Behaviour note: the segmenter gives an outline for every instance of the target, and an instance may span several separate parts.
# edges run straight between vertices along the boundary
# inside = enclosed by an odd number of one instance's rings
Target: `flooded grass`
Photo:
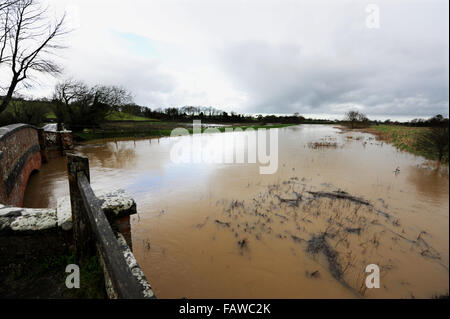
[[[338,143],[336,142],[336,138],[331,136],[324,136],[326,137],[322,137],[319,141],[310,142],[308,143],[308,147],[311,149],[319,149],[332,148],[336,148],[338,147]]]
[[[324,141],[320,142],[314,142],[308,143],[308,147],[313,149],[330,148],[330,147],[335,148],[337,147],[337,143],[335,142],[331,142]]]
[[[269,185],[264,192],[257,194],[248,204],[234,200],[230,202],[226,200],[216,203],[222,207],[222,220],[216,223],[235,233],[237,245],[242,249],[250,247],[258,242],[283,241],[290,238],[293,243],[300,245],[298,249],[319,262],[322,257],[330,275],[353,294],[363,296],[366,292],[364,284],[365,279],[364,270],[370,260],[375,261],[383,270],[383,275],[388,276],[393,268],[397,266],[394,258],[387,256],[399,256],[403,250],[409,250],[418,257],[434,261],[445,270],[447,266],[441,262],[440,254],[423,238],[428,235],[422,231],[417,235],[407,234],[405,230],[400,228],[401,222],[363,198],[337,190],[332,192],[316,191],[305,191],[311,187],[300,182],[295,177],[278,184]],[[400,284],[391,281],[392,285]]]
[[[363,129],[363,131],[373,134],[377,137],[378,140],[384,141],[388,143],[392,143],[396,147],[401,150],[417,155],[423,156],[428,159],[435,160],[437,159],[437,155],[433,153],[428,152],[422,149],[418,143],[418,139],[429,129],[426,127],[411,127],[395,125],[374,125],[369,128]],[[445,162],[448,163],[448,155],[445,159]]]

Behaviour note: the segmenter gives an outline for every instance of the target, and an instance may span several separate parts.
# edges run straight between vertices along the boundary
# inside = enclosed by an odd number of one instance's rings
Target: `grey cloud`
[[[350,108],[355,107],[372,116],[428,117],[440,113],[448,116],[449,80],[448,0],[375,1],[380,7],[381,29],[368,29],[365,25],[367,2],[355,1],[245,1],[225,1],[219,4],[199,1],[180,6],[166,1],[141,2],[131,5],[115,6],[106,1],[97,0],[97,9],[88,6],[89,1],[80,1],[83,14],[83,35],[74,46],[68,74],[80,79],[98,83],[123,85],[133,92],[137,103],[154,107],[206,104],[229,111],[256,113],[293,113],[342,115]],[[132,35],[139,42],[143,36],[148,40],[138,46],[139,50],[149,44],[151,53],[147,58],[118,39],[108,38],[112,30]],[[105,15],[101,12],[106,6],[113,15]],[[98,38],[105,39],[104,44],[99,44]],[[115,15],[124,19],[108,19]],[[98,33],[91,31],[97,28],[101,29]]]
[[[324,113],[343,114],[345,110],[353,105],[358,106],[369,115],[431,116],[439,113],[448,115],[449,86],[448,49],[448,33],[438,26],[448,24],[448,14],[443,14],[436,11],[425,13],[425,17],[415,18],[422,13],[417,11],[410,15],[412,25],[410,29],[401,27],[393,21],[395,15],[386,20],[385,26],[378,30],[367,30],[364,26],[341,28],[331,46],[317,54],[308,54],[308,43],[274,45],[262,41],[233,43],[218,53],[224,69],[238,90],[246,92],[248,96],[248,111],[266,113]],[[422,22],[428,19],[445,19],[432,24]]]
[[[95,61],[91,60],[90,64],[96,65],[96,69],[87,69],[75,70],[72,72],[77,78],[86,79],[92,84],[120,85],[132,92],[135,102],[139,104],[154,107],[166,104],[176,87],[175,80],[168,74],[161,71],[157,62],[149,60],[135,60],[128,58],[126,60],[111,56],[106,59],[102,57]]]

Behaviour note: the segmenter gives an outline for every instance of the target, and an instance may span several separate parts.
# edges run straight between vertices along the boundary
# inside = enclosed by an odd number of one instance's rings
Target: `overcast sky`
[[[196,1],[150,0],[134,1],[98,0],[47,0],[55,12],[67,11],[70,25],[76,30],[67,38],[68,48],[63,54],[66,75],[94,84],[98,83],[122,85],[132,92],[136,103],[153,108],[190,105],[214,106],[223,110],[250,113],[295,113],[334,118],[339,118],[349,109],[360,109],[372,118],[410,119],[416,117],[426,117],[440,113],[448,116],[449,98],[449,21],[447,0],[399,1],[260,1],[208,0]],[[372,2],[379,6],[379,28],[368,28],[366,6]],[[48,79],[42,86],[34,88],[37,94],[46,95],[51,91],[52,81]]]

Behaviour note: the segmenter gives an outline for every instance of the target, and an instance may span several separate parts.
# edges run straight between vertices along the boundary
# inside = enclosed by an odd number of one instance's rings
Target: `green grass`
[[[5,288],[9,290],[9,296],[16,298],[63,298],[102,299],[106,299],[106,294],[103,269],[97,256],[95,255],[86,260],[80,267],[80,289],[68,289],[65,285],[65,280],[68,275],[65,271],[67,265],[72,264],[76,264],[75,259],[75,254],[70,252],[64,253],[59,252],[52,255],[25,255],[20,262],[14,261],[14,266],[2,282]]]
[[[112,111],[104,118],[108,121],[156,121],[156,120],[134,115],[127,113],[116,111]]]
[[[116,111],[112,111],[104,118],[108,121],[156,121],[158,120],[151,119],[144,117],[134,115],[127,113]],[[49,111],[46,115],[47,120],[56,120],[56,116],[54,112],[53,111]]]
[[[385,141],[392,144],[397,148],[404,151],[417,155],[422,156],[428,159],[433,160],[437,160],[437,155],[433,153],[428,152],[421,149],[417,142],[418,138],[425,133],[428,128],[424,127],[411,127],[396,125],[372,125],[371,127],[365,130],[377,136],[381,140]]]
[[[76,132],[75,135],[79,140],[86,141],[115,138],[129,138],[133,137],[138,138],[145,138],[170,136],[173,129],[180,126],[178,123],[168,122],[156,122],[148,123],[130,122],[118,123],[108,122],[99,130],[85,130],[81,132]],[[263,128],[267,129],[274,128],[281,128],[297,124],[286,124],[264,125],[255,125],[236,125],[232,128],[240,127],[244,130],[248,128],[258,129]],[[221,132],[225,131],[226,127],[218,127],[217,129]],[[194,133],[192,128],[187,128],[190,134]],[[202,129],[203,132],[206,129]]]
[[[80,289],[62,289],[63,297],[89,299],[102,299],[106,298],[103,269],[96,255],[89,258],[80,268]],[[38,272],[34,276],[44,273],[52,272],[57,274],[57,277],[53,279],[57,282],[64,283],[65,279],[68,274],[61,271],[69,264],[76,264],[75,259],[75,254],[73,254],[48,256],[40,258],[40,263],[38,267]]]
[[[151,129],[139,131],[131,131],[121,130],[113,131],[95,130],[97,131],[89,130],[85,130],[82,132],[75,132],[74,135],[80,140],[85,141],[89,141],[102,139],[119,138],[133,138],[131,137],[140,138],[145,138],[166,136],[170,136],[171,130],[167,129],[160,129],[154,128],[156,129]]]
[[[47,113],[46,116],[47,120],[56,120],[56,116],[54,112],[52,111],[51,111]]]

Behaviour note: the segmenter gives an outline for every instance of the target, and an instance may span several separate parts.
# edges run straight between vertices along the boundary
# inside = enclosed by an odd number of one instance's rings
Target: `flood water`
[[[422,158],[397,150],[391,145],[377,141],[371,134],[347,132],[325,125],[301,125],[278,129],[279,146],[278,171],[272,175],[260,175],[259,164],[177,164],[170,160],[170,148],[179,140],[193,137],[109,141],[77,147],[77,151],[89,157],[93,190],[123,188],[136,199],[138,212],[132,219],[133,250],[156,295],[161,298],[427,298],[448,293],[449,277],[449,172],[426,166]],[[25,198],[25,207],[56,207],[57,198],[69,194],[64,159],[56,159],[42,167],[41,171],[31,177]],[[365,285],[365,267],[370,264],[377,264],[381,270],[380,289],[367,289]],[[241,133],[227,133],[226,138],[234,138]]]

